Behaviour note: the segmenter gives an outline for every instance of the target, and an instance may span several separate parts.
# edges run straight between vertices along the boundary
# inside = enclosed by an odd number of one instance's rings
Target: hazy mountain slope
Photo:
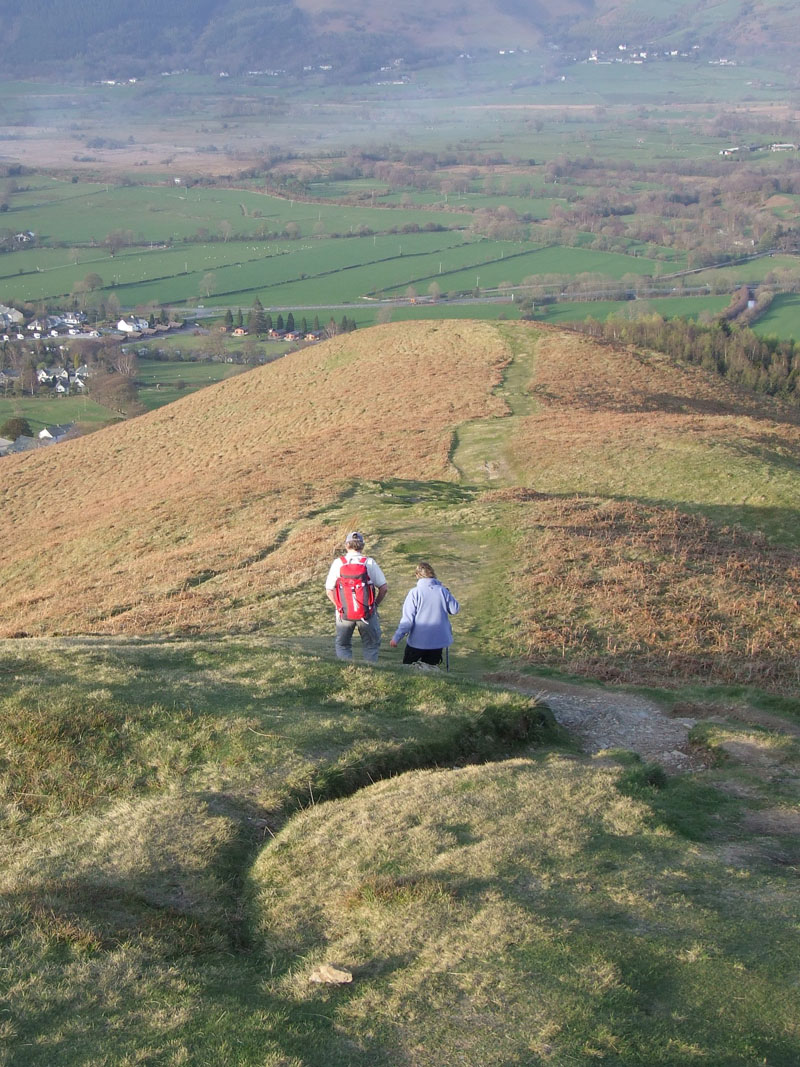
[[[546,40],[569,48],[614,47],[621,42],[637,46],[699,48],[766,59],[770,55],[789,56],[797,45],[798,27],[793,4],[786,0],[736,0],[726,3],[667,0],[657,6],[648,0],[551,0],[444,3],[432,8],[411,0],[401,5],[377,4],[344,5],[340,0],[271,0],[258,6],[246,0],[206,0],[190,5],[183,1],[159,8],[150,0],[78,4],[73,0],[32,0],[23,7],[13,0],[0,0],[5,42],[4,65],[8,71],[68,62],[91,77],[102,71],[117,75],[186,67],[238,71],[269,68],[296,69],[324,58],[337,78],[372,70],[394,57],[414,58],[432,53],[451,58],[462,50],[532,47]]]

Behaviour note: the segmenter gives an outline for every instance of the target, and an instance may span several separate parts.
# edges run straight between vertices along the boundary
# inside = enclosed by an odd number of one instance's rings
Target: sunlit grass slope
[[[797,508],[797,479],[800,468],[800,412],[777,401],[737,388],[697,367],[678,364],[662,354],[596,342],[580,335],[552,329],[540,332],[529,388],[541,402],[542,417],[526,420],[514,441],[518,459],[524,466],[528,483],[558,493],[590,492],[610,496],[630,496],[689,509],[701,506],[748,525],[747,510]],[[785,529],[775,522],[764,532],[797,543],[796,523],[790,517]]]
[[[798,419],[775,403],[732,391],[708,375],[549,328],[464,322],[396,325],[336,339],[92,437],[0,463],[0,582],[3,632],[78,635],[0,641],[0,1060],[12,1067],[124,1067],[136,1063],[222,1067],[430,1067],[747,1064],[793,1067],[800,1061],[797,984],[798,745],[791,721],[798,673]],[[467,682],[500,665],[671,687],[710,717],[692,731],[710,769],[671,778],[621,752],[583,758],[555,728],[550,714],[521,693]],[[387,630],[420,557],[430,558],[461,599],[450,675],[397,670],[397,650],[383,649],[379,668],[334,662],[322,579],[343,532],[363,525],[390,579]],[[727,721],[724,701],[742,703],[759,695],[787,732]],[[308,981],[321,962],[348,968],[354,981],[338,989]]]
[[[263,623],[273,610],[263,602],[305,583],[333,556],[346,529],[328,529],[315,515],[340,497],[349,482],[387,477],[442,479],[455,477],[448,458],[453,428],[462,421],[504,411],[503,403],[492,395],[506,357],[506,344],[491,326],[471,323],[391,326],[333,339],[125,424],[45,452],[4,460],[0,472],[0,578],[4,607],[1,632],[148,631]]]
[[[800,578],[800,419],[795,409],[732,387],[696,367],[676,365],[661,355],[594,343],[579,335],[546,330],[525,346],[516,335],[517,362],[529,351],[530,391],[539,409],[516,419],[500,457],[530,494],[508,491],[521,535],[516,546],[515,591],[521,625],[517,628],[525,658],[557,664],[567,658],[571,670],[595,677],[658,682],[684,677],[793,690],[799,686],[800,634],[796,604]]]
[[[212,639],[45,639],[0,642],[0,927],[2,1056],[14,1067],[203,1063],[213,1067],[360,1067],[537,1064],[583,1067],[603,1059],[619,1065],[760,1062],[789,1067],[797,1063],[796,902],[798,739],[715,717],[694,732],[713,764],[708,772],[671,779],[621,753],[586,759],[560,744],[549,715],[521,694],[464,683],[456,678],[339,664],[266,648],[259,637]],[[354,977],[346,988],[320,987],[309,980],[322,962],[346,968]]]
[[[681,800],[648,788],[642,771],[599,760],[593,765],[553,755],[446,772],[419,772],[379,784],[351,799],[305,812],[265,848],[252,873],[253,892],[264,963],[280,961],[263,990],[325,1021],[317,1023],[308,1064],[528,1065],[645,1064],[791,1064],[799,1049],[795,1021],[800,1002],[794,977],[798,932],[792,917],[796,893],[786,872],[735,849],[739,802],[712,799],[714,788],[688,787],[682,801],[706,806],[706,828],[689,824],[677,816]],[[345,989],[321,990],[308,979],[322,962],[351,968],[354,983]],[[762,755],[771,763],[777,753],[766,743]],[[777,957],[766,947],[784,944]],[[707,833],[716,821],[715,841]]]
[[[0,633],[195,633],[260,629],[317,651],[331,621],[321,582],[348,528],[363,526],[391,584],[384,617],[391,626],[419,558],[431,558],[463,602],[454,655],[465,655],[475,673],[500,657],[616,680],[664,684],[696,679],[781,690],[797,686],[800,638],[796,600],[799,577],[800,426],[797,413],[779,402],[738,390],[702,370],[543,325],[450,321],[390,325],[334,339],[95,436],[0,464],[0,582],[4,605]]]
[[[18,1067],[201,1063],[220,1066],[273,1063],[266,1054],[280,1043],[286,1009],[302,1027],[302,1014],[261,989],[270,965],[254,952],[244,890],[251,863],[266,838],[293,812],[411,768],[500,758],[554,738],[551,717],[525,696],[409,672],[381,671],[268,650],[255,638],[165,641],[119,639],[0,642],[0,1061]]]

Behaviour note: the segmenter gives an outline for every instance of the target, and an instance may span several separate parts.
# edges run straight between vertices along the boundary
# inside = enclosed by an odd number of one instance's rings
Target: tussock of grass
[[[782,939],[791,907],[784,875],[749,870],[746,878],[731,878],[722,847],[690,852],[651,815],[646,787],[635,799],[621,793],[620,769],[551,758],[445,772],[420,772],[382,783],[348,800],[307,811],[267,846],[253,869],[253,897],[266,961],[290,952],[295,962],[266,985],[300,1012],[325,1012],[333,1021],[327,1062],[347,1064],[348,1048],[363,1047],[380,1063],[457,1064],[549,1063],[576,1066],[612,1056],[615,1063],[683,1064],[687,1054],[712,1062],[746,1062],[750,1056],[788,1065],[799,1050],[792,1020],[799,1007],[791,980],[793,948],[771,962],[763,947]],[[308,984],[308,973],[322,961],[334,961],[354,971],[354,984],[345,992],[328,993]],[[751,922],[754,907],[760,914],[757,929]]]

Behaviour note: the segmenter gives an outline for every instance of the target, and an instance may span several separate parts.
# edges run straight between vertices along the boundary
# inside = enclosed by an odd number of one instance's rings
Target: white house
[[[39,433],[38,436],[40,440],[45,441],[57,442],[62,440],[72,428],[73,424],[69,424],[45,426]]]
[[[136,316],[132,316],[128,319],[122,317],[117,324],[117,329],[122,332],[129,333],[138,333],[149,328],[148,320]]]
[[[23,313],[14,308],[0,304],[0,323],[7,326],[14,324],[21,324],[24,318]]]

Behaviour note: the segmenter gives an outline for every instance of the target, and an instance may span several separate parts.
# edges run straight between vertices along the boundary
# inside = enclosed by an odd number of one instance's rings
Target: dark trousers
[[[403,664],[408,665],[420,661],[430,665],[437,666],[442,662],[442,649],[418,649],[407,644],[404,651]]]

